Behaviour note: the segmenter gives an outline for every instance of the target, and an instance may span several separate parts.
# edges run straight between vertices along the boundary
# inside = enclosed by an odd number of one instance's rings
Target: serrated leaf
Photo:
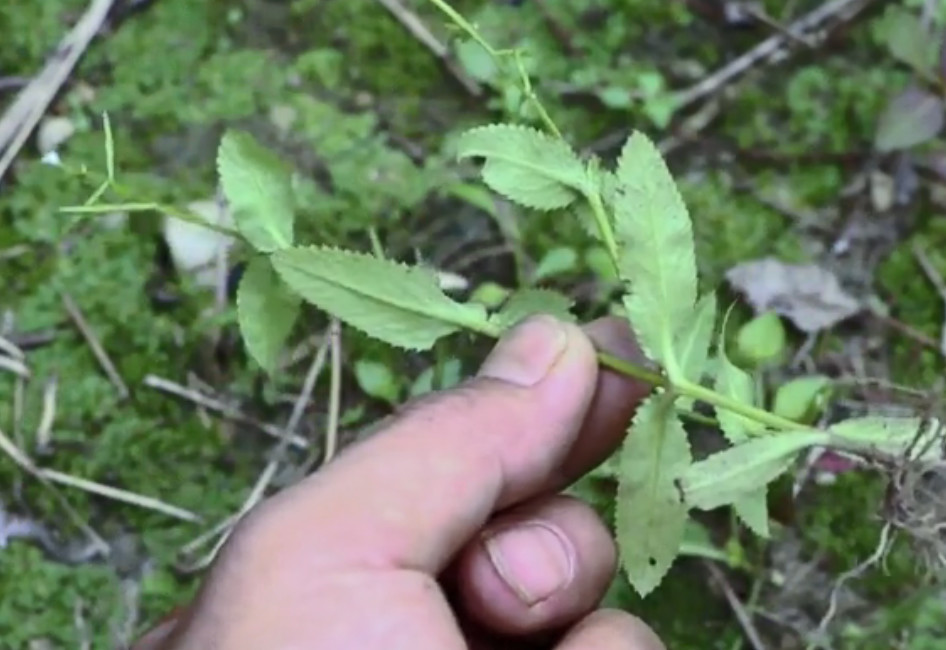
[[[293,245],[294,193],[291,169],[272,153],[260,145],[248,134],[229,130],[224,136],[218,149],[217,166],[221,185],[232,212],[234,221],[239,231],[258,252],[270,252]]]
[[[616,535],[622,564],[630,582],[642,597],[658,586],[679,552],[688,518],[688,508],[682,503],[676,481],[686,473],[691,461],[691,453],[685,430],[674,410],[672,399],[665,394],[657,394],[647,399],[638,409],[619,455],[620,480],[615,508]]]
[[[485,183],[495,191],[511,200],[530,208],[542,210],[562,209],[573,203],[587,186],[588,180],[584,165],[566,142],[546,135],[532,128],[505,124],[498,124],[471,129],[460,136],[457,144],[458,158],[477,157],[485,158],[482,174]]]
[[[832,425],[828,430],[834,435],[871,446],[877,451],[901,457],[909,452],[911,458],[943,459],[944,443],[942,423],[936,418],[868,416],[849,419]]]
[[[439,289],[436,273],[422,267],[412,267],[370,255],[330,248],[298,247],[277,251],[271,257],[275,269],[282,279],[307,301],[371,336],[398,347],[419,350],[429,349],[438,339],[464,328],[484,331],[488,326],[485,308],[481,305],[455,302]]]
[[[767,497],[767,486],[764,486],[741,497],[732,504],[734,510],[739,519],[758,536],[765,538],[769,537],[769,519]]]
[[[810,446],[826,444],[831,438],[827,433],[816,431],[800,431],[796,432],[783,432],[753,439],[712,455],[701,461],[692,464],[679,482],[686,504],[697,509],[707,510],[734,503],[765,486],[780,475],[789,466],[797,452]]]
[[[831,386],[831,380],[822,374],[795,378],[783,384],[777,389],[773,402],[773,412],[777,415],[795,422],[806,424],[814,420],[822,409],[823,397]]]
[[[574,322],[576,318],[570,312],[573,302],[570,298],[557,292],[545,289],[528,288],[515,291],[505,303],[501,310],[490,317],[490,321],[502,330],[504,330],[533,315],[540,314],[548,314],[565,321]]]
[[[911,87],[893,98],[880,116],[875,139],[875,148],[881,152],[887,152],[912,148],[935,138],[942,130],[946,121],[944,114],[946,107],[942,98],[924,89]]]
[[[301,304],[301,298],[280,281],[267,257],[256,257],[250,261],[239,283],[236,299],[238,324],[247,351],[261,367],[269,373],[273,372],[279,355],[299,315]]]
[[[620,275],[629,285],[629,292],[624,301],[631,324],[644,351],[652,359],[666,365],[678,330],[688,322],[696,300],[697,276],[692,227],[686,206],[662,157],[655,145],[643,134],[635,132],[625,144],[618,163],[614,204],[616,234],[620,244]]]
[[[693,315],[688,321],[675,347],[684,378],[694,383],[699,383],[706,369],[710,346],[712,341],[716,316],[717,305],[715,293],[710,292],[703,296],[697,303],[693,311]]]

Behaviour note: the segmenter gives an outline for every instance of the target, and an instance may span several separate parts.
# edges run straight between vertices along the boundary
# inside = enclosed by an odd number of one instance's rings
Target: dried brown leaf
[[[767,258],[741,264],[729,270],[726,275],[728,282],[745,296],[756,312],[774,311],[791,320],[799,329],[810,333],[829,328],[859,312],[861,307],[858,301],[843,290],[836,276],[829,271],[813,264],[789,264],[773,258]]]

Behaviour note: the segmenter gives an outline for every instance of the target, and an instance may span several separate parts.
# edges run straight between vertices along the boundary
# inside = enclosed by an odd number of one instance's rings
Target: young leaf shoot
[[[277,157],[247,134],[230,130],[224,136],[219,147],[217,163],[221,186],[232,211],[234,220],[240,233],[257,251],[268,253],[292,245],[295,203],[291,170]]]

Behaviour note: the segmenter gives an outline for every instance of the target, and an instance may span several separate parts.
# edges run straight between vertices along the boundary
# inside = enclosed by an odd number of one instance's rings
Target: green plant
[[[724,341],[727,318],[720,319],[715,292],[699,294],[695,248],[689,213],[656,146],[639,131],[627,138],[613,171],[596,158],[582,159],[572,149],[533,91],[519,53],[495,50],[443,0],[432,0],[503,69],[519,74],[520,90],[549,133],[514,124],[495,124],[467,130],[456,143],[457,158],[483,160],[482,177],[486,185],[509,200],[536,211],[563,211],[574,215],[597,243],[624,289],[620,308],[656,371],[598,352],[602,366],[652,384],[655,390],[636,411],[626,441],[609,470],[618,482],[614,521],[623,567],[636,592],[645,596],[659,584],[681,550],[691,511],[730,506],[755,533],[768,535],[767,486],[787,470],[799,453],[815,445],[837,448],[894,468],[906,458],[936,458],[938,431],[916,418],[857,418],[819,429],[783,416],[806,408],[766,410],[757,378],[729,359]],[[237,296],[239,327],[249,353],[269,371],[299,317],[303,300],[376,339],[407,350],[429,350],[442,338],[463,331],[495,338],[531,314],[544,313],[574,321],[569,297],[541,288],[518,288],[492,310],[480,302],[460,302],[443,293],[432,270],[383,258],[383,251],[368,253],[296,242],[294,228],[297,209],[291,169],[246,134],[232,131],[223,136],[218,155],[218,172],[238,233],[253,252]],[[730,448],[694,461],[683,418],[703,418],[692,411],[697,402],[711,406]],[[108,178],[80,213],[120,207],[90,205],[114,187],[114,159],[107,136]]]

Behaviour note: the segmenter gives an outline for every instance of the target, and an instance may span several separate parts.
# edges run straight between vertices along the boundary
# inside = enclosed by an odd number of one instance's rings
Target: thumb
[[[285,558],[298,551],[312,569],[363,568],[409,568],[436,574],[443,570],[455,553],[485,524],[494,512],[529,498],[561,482],[560,469],[578,435],[596,386],[597,366],[592,345],[580,328],[541,315],[516,326],[500,341],[473,380],[453,390],[435,394],[408,406],[368,440],[352,447],[326,468],[272,499],[257,513],[256,525]]]

